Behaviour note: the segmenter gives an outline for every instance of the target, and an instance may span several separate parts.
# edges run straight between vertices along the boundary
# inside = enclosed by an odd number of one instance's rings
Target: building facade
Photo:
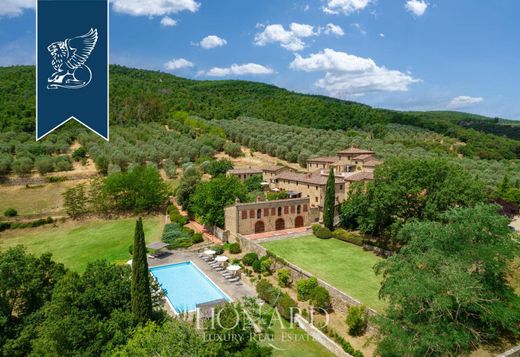
[[[243,181],[253,176],[262,176],[263,172],[261,169],[249,168],[239,168],[235,169],[232,169],[228,171],[227,172],[228,175],[234,176]]]
[[[318,220],[320,214],[316,209],[312,209],[309,203],[309,198],[298,198],[270,201],[262,201],[247,203],[242,203],[238,202],[231,206],[225,208],[225,229],[233,235],[238,233],[244,235],[289,229],[309,226]]]

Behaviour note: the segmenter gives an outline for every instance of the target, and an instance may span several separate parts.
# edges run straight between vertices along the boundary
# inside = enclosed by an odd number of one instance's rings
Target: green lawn
[[[266,248],[282,258],[313,274],[349,295],[359,300],[363,303],[377,310],[384,308],[384,303],[377,298],[381,279],[375,275],[372,268],[380,259],[372,253],[363,251],[360,247],[334,239],[321,240],[313,236],[305,237],[268,242],[261,244]]]
[[[280,326],[279,322],[275,322],[271,330],[272,330],[274,336],[274,340],[265,343],[273,348],[273,357],[333,357],[334,355],[305,332],[297,327],[290,328],[290,324],[284,320],[284,329]]]
[[[84,270],[88,262],[97,259],[104,259],[122,262],[131,259],[127,248],[132,244],[135,222],[135,218],[128,218],[109,221],[69,222],[57,227],[45,226],[35,229],[22,229],[5,232],[0,240],[0,251],[21,244],[27,247],[28,251],[37,255],[47,252],[52,252],[54,260],[64,263],[68,268],[80,272]],[[158,241],[162,230],[162,217],[150,217],[144,219],[145,235],[147,242]]]

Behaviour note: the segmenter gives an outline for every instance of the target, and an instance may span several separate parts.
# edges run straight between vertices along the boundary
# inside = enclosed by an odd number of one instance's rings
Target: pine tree
[[[133,252],[132,269],[131,303],[132,311],[134,317],[138,323],[143,324],[147,322],[151,318],[152,312],[152,305],[147,257],[142,219],[140,217],[136,223],[134,238]]]
[[[335,177],[333,168],[331,168],[329,174],[326,186],[324,202],[323,216],[324,226],[332,230],[334,229],[334,223],[335,201]]]

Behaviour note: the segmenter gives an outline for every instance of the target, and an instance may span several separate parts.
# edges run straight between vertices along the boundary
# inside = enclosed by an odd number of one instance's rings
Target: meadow
[[[0,233],[0,251],[19,245],[24,245],[30,253],[38,255],[48,252],[52,253],[54,261],[63,263],[67,268],[82,273],[90,260],[105,259],[112,262],[123,263],[130,259],[129,248],[133,241],[135,218],[125,218],[114,220],[93,220],[81,222],[71,221],[61,224],[55,227],[47,226],[31,229],[20,229],[7,231]],[[147,243],[158,241],[162,230],[162,216],[144,217],[145,236]]]

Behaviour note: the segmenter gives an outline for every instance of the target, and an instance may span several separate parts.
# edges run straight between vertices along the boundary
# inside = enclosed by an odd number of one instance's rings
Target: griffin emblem
[[[47,89],[56,89],[60,88],[71,89],[79,89],[88,85],[92,79],[92,70],[84,63],[86,63],[97,42],[98,36],[97,29],[91,28],[88,33],[76,37],[53,43],[47,47],[52,57],[52,66],[55,71],[48,79]]]

